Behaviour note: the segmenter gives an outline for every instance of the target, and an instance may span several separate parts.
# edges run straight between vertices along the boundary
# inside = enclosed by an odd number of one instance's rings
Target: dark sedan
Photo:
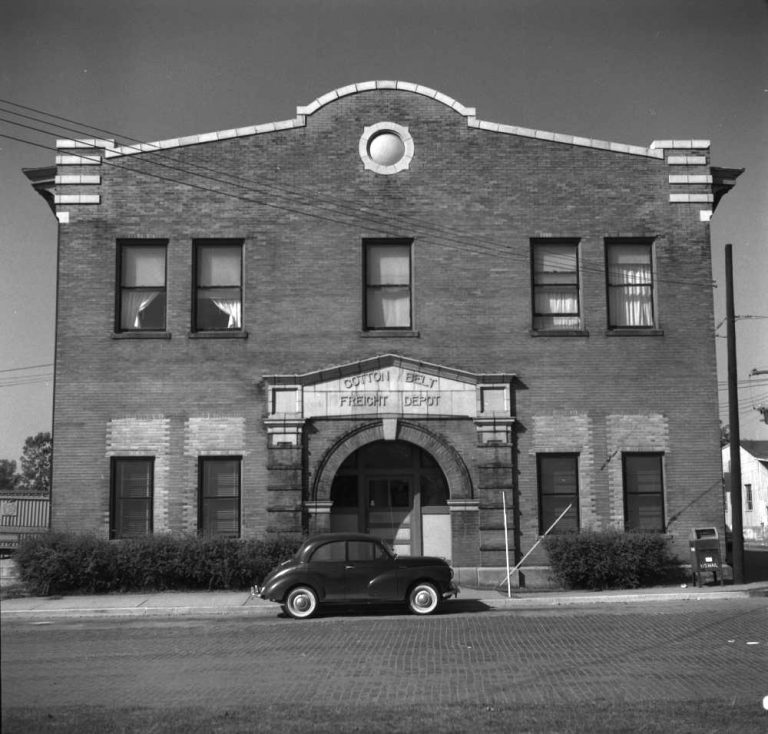
[[[309,618],[316,612],[319,604],[340,603],[344,604],[395,602],[407,603],[413,614],[425,615],[434,612],[442,601],[458,594],[458,588],[452,579],[454,573],[446,560],[435,557],[396,556],[380,538],[358,533],[329,533],[309,537],[300,547],[292,559],[284,562],[267,575],[261,586],[254,589],[259,597],[282,604],[286,613],[295,618]]]

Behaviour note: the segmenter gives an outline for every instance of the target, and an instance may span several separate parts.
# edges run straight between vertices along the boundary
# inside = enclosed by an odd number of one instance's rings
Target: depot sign
[[[472,415],[476,411],[476,386],[406,368],[392,366],[305,387],[303,391],[304,418],[358,415],[363,414],[409,414]]]
[[[510,415],[510,375],[493,376],[477,375],[435,365],[428,365],[392,355],[384,357],[304,375],[267,378],[270,392],[270,418],[297,418],[301,419],[335,417],[380,416],[467,417],[474,418],[485,415]],[[496,376],[500,381],[494,384]]]

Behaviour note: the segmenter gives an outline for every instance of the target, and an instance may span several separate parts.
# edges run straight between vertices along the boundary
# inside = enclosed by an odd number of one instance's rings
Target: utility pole
[[[726,303],[729,407],[731,504],[732,514],[732,556],[733,578],[735,584],[744,584],[744,557],[742,503],[742,477],[740,455],[740,434],[738,401],[735,320],[733,282],[732,244],[725,245],[726,270]]]

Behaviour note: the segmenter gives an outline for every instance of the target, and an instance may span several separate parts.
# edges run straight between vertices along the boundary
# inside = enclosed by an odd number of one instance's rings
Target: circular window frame
[[[365,169],[384,175],[391,175],[408,169],[414,156],[414,143],[407,127],[388,121],[383,121],[371,126],[365,126],[359,144],[359,154]],[[382,133],[390,133],[396,135],[402,143],[404,148],[403,154],[398,161],[390,165],[384,165],[373,160],[369,153],[369,146],[372,139]]]

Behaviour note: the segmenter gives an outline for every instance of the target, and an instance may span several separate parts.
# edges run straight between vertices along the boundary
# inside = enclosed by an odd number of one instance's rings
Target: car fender
[[[416,583],[427,582],[435,586],[440,594],[448,589],[450,585],[450,570],[437,566],[413,566],[399,569],[400,573],[399,582],[400,580],[399,592],[404,598]]]
[[[326,590],[325,585],[322,580],[318,575],[306,572],[304,573],[294,573],[272,579],[261,591],[261,597],[282,603],[290,589],[298,586],[305,585],[311,587],[317,594],[318,600],[322,601],[326,596]]]

